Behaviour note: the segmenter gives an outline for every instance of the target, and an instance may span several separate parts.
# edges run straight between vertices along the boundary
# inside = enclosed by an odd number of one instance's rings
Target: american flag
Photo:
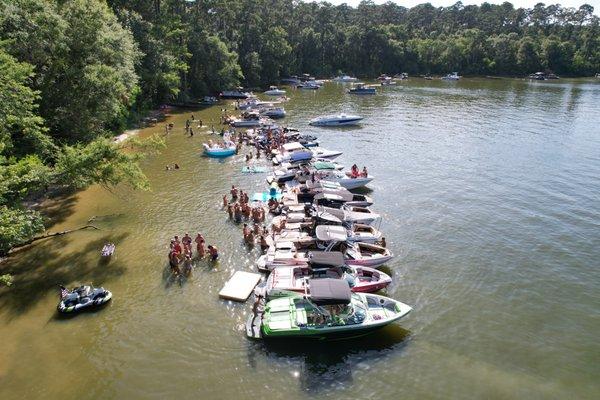
[[[60,298],[62,299],[66,297],[69,293],[69,292],[64,286],[60,286]]]

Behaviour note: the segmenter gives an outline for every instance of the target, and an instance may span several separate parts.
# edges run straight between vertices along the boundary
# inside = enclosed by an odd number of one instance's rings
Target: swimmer
[[[218,259],[219,253],[218,255],[218,250],[216,246],[208,245],[208,250],[212,261],[216,261]]]

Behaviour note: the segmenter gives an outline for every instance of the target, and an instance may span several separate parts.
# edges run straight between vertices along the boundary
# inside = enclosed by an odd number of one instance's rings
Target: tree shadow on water
[[[353,381],[353,375],[359,364],[373,362],[397,354],[402,351],[409,341],[410,333],[396,324],[392,324],[377,331],[359,338],[328,341],[318,341],[307,339],[291,340],[293,339],[251,342],[248,351],[250,365],[256,366],[256,357],[263,354],[267,357],[266,364],[286,364],[287,369],[292,364],[301,366],[294,373],[298,378],[300,388],[308,394],[317,395],[327,391],[346,386]]]
[[[89,242],[79,250],[65,254],[62,251],[69,242],[69,235],[52,238],[39,243],[26,251],[20,252],[4,265],[0,266],[0,272],[13,274],[14,280],[12,287],[0,290],[0,308],[7,312],[8,318],[14,318],[27,311],[46,296],[50,292],[55,292],[58,304],[58,289],[61,284],[69,287],[80,284],[102,285],[106,281],[123,274],[126,269],[123,263],[114,258],[107,263],[100,255],[100,250],[105,243],[112,242],[119,245],[129,234],[107,235]]]

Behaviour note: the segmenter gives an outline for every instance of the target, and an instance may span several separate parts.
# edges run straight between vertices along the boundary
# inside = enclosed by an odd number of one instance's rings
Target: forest
[[[0,0],[0,256],[45,230],[45,220],[39,212],[25,207],[23,202],[53,187],[80,189],[96,183],[108,187],[124,183],[139,189],[148,189],[148,183],[137,162],[147,151],[163,145],[157,138],[149,144],[136,143],[140,151],[124,151],[110,139],[150,110],[165,102],[186,101],[236,86],[263,87],[285,76],[302,73],[325,77],[343,72],[371,78],[381,73],[440,74],[458,70],[461,75],[523,76],[542,69],[566,76],[590,76],[600,71],[600,21],[589,4],[574,9],[540,3],[531,9],[515,8],[511,3],[467,5],[458,2],[448,7],[435,7],[427,3],[409,9],[392,2],[379,5],[364,0],[357,7],[291,0]]]

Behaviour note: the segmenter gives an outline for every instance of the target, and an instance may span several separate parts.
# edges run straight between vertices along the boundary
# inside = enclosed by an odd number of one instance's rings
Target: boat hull
[[[315,120],[308,123],[312,126],[325,127],[349,126],[354,126],[359,124],[363,119],[364,118],[353,118],[355,119],[337,120],[329,120],[323,121]]]
[[[205,148],[204,153],[207,157],[216,158],[225,158],[234,155],[236,151],[234,147],[233,149],[209,149],[211,150],[206,149]]]

